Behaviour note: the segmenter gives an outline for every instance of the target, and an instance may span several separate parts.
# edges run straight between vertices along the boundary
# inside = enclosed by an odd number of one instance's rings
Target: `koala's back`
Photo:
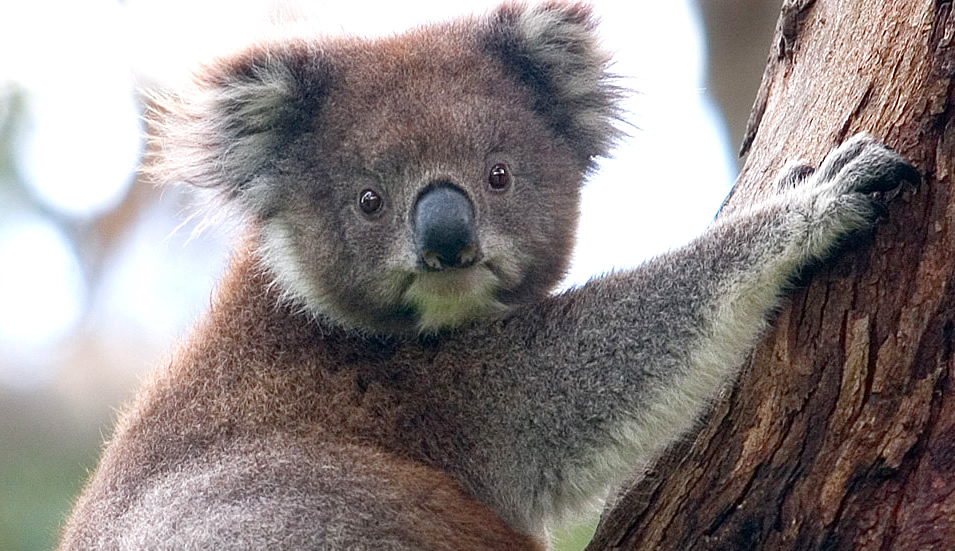
[[[298,325],[283,323],[281,310],[254,273],[253,261],[236,270],[243,275],[223,284],[217,304],[198,333],[150,383],[121,421],[116,434],[66,528],[61,549],[217,549],[260,549],[542,549],[537,542],[510,529],[493,511],[466,494],[449,474],[390,451],[387,444],[397,432],[400,403],[389,407],[389,390],[378,380],[361,380],[360,369],[329,370],[328,365],[349,356],[357,366],[367,351],[342,348],[325,357],[307,342],[320,338]],[[250,335],[249,318],[275,321],[258,325],[262,334]],[[290,356],[279,363],[269,360],[286,353]]]

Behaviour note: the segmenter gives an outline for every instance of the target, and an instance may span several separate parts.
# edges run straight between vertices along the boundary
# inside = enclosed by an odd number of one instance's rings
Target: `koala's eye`
[[[509,188],[511,181],[511,175],[506,165],[502,163],[498,163],[491,168],[488,179],[488,183],[491,189],[495,191],[503,191]]]
[[[370,215],[375,214],[381,210],[383,206],[383,199],[380,194],[373,190],[367,189],[360,193],[359,202],[359,206],[363,213]]]

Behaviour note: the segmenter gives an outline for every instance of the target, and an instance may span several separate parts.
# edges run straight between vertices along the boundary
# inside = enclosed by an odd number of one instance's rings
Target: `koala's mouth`
[[[448,299],[462,298],[474,294],[482,294],[488,289],[497,286],[497,277],[486,266],[479,265],[466,268],[449,270],[437,272],[424,271],[416,272],[409,287],[410,292]]]
[[[447,270],[436,272],[417,271],[411,276],[410,281],[402,296],[402,302],[414,308],[418,315],[419,329],[425,331],[457,326],[475,319],[504,312],[507,308],[497,299],[497,292],[501,285],[501,280],[488,264],[479,264],[467,268]]]

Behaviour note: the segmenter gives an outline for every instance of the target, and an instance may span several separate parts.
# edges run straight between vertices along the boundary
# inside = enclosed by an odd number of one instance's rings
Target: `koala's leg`
[[[759,205],[717,222],[710,230],[687,246],[652,260],[640,268],[599,279],[506,322],[506,331],[492,328],[484,344],[467,352],[482,365],[508,362],[509,369],[488,370],[471,395],[455,405],[469,415],[467,474],[475,494],[496,508],[509,523],[527,531],[579,506],[630,472],[635,465],[690,428],[722,388],[726,388],[752,348],[794,276],[809,263],[825,257],[846,234],[871,227],[881,210],[871,191],[892,189],[902,180],[917,181],[919,175],[894,152],[862,136],[833,151],[813,174],[802,168],[781,179],[797,185]]]
[[[67,534],[60,548],[64,551],[103,549],[174,551],[201,551],[223,549],[238,551],[288,551],[332,549],[411,551],[487,551],[492,550],[543,551],[544,543],[512,531],[485,506],[466,496],[447,474],[373,448],[345,444],[305,442],[285,433],[254,439],[238,439],[178,465],[165,475],[148,479],[141,490],[130,496],[112,495],[84,512],[90,520]],[[120,507],[122,497],[135,498]],[[110,512],[102,508],[116,505]]]

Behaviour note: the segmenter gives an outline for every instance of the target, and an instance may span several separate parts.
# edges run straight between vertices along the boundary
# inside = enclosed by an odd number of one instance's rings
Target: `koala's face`
[[[501,312],[545,295],[564,274],[576,226],[579,187],[595,156],[603,154],[613,136],[613,90],[605,83],[604,59],[594,48],[589,14],[581,7],[545,6],[534,8],[505,8],[490,17],[419,29],[403,36],[375,41],[283,38],[261,44],[211,70],[200,83],[194,101],[177,103],[165,127],[163,168],[175,176],[218,187],[252,217],[260,231],[260,253],[283,289],[311,311],[345,325],[377,333],[432,331]]]

